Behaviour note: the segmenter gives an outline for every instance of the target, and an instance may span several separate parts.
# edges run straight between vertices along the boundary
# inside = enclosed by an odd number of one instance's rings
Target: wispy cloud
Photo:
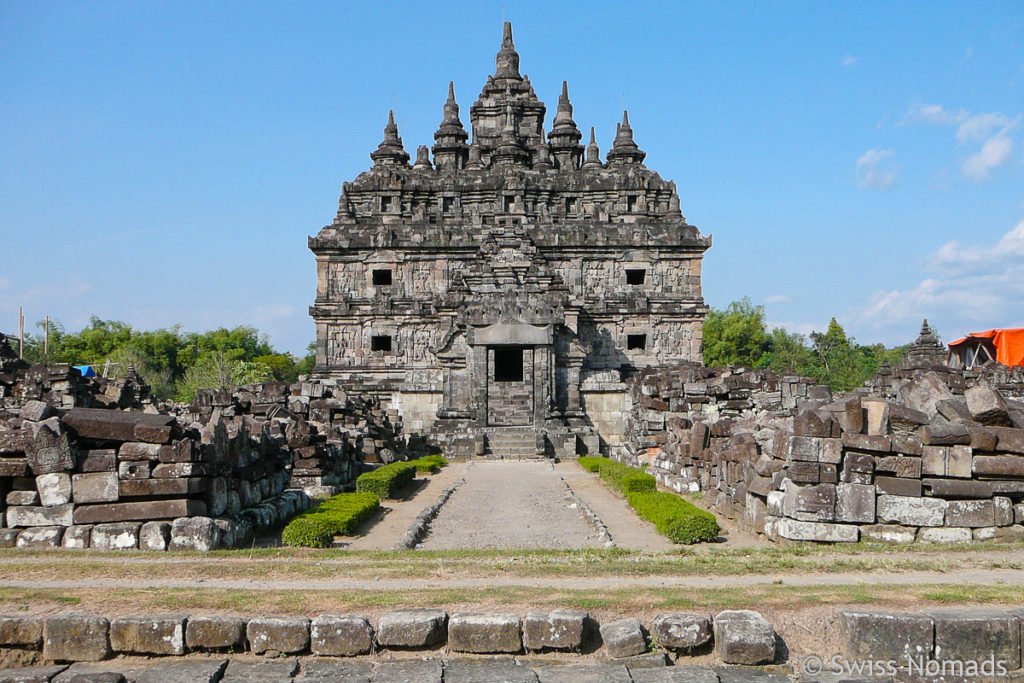
[[[780,294],[776,294],[765,297],[765,302],[770,304],[781,303],[786,303],[790,301],[790,297],[786,295]]]
[[[972,113],[966,110],[947,110],[942,105],[922,104],[911,107],[901,124],[924,123],[947,126],[956,126],[955,139],[959,145],[981,145],[961,162],[961,170],[966,177],[976,182],[981,182],[990,178],[994,170],[1010,162],[1015,144],[1010,133],[1018,127],[1022,116],[1011,117],[1001,112]]]
[[[893,149],[869,149],[856,161],[856,170],[858,181],[861,187],[876,189],[888,189],[896,183],[896,172],[898,167],[892,159],[894,154]]]
[[[852,67],[856,65],[860,60],[859,56],[850,55],[848,54],[842,58],[841,62],[842,66],[847,67]]]

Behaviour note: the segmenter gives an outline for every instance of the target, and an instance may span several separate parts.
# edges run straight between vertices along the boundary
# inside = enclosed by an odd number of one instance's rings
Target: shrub
[[[578,464],[586,470],[593,473],[599,472],[600,463],[607,460],[601,457],[587,456],[580,456],[578,459]]]
[[[632,492],[655,491],[657,484],[655,477],[640,470],[605,458],[601,458],[598,471],[603,479],[614,489],[624,495]]]
[[[653,523],[658,532],[666,536],[674,543],[689,544],[700,542],[714,541],[718,536],[720,529],[715,517],[710,513],[699,508],[674,494],[662,492],[637,492],[628,493],[627,500],[641,517]]]
[[[433,454],[409,461],[409,462],[415,465],[417,473],[428,473],[432,474],[437,472],[443,467],[449,464],[447,460],[440,454]]]
[[[335,535],[350,535],[379,508],[379,497],[373,493],[342,493],[325,500],[315,507],[293,518],[282,532],[282,542],[287,545],[309,547],[331,547]]]
[[[362,474],[356,479],[356,491],[373,493],[382,498],[394,498],[399,490],[407,486],[414,478],[418,467],[413,462],[395,462]]]

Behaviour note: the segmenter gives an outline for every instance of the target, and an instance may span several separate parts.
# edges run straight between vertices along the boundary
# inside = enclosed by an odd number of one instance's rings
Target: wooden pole
[[[49,318],[48,314],[45,318],[44,339],[44,359],[48,359],[48,348],[49,326]]]
[[[19,359],[23,358],[24,342],[24,323],[23,308],[19,306]]]

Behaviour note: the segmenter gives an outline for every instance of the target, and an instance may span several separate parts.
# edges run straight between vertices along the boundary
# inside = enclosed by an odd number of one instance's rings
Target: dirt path
[[[604,546],[594,528],[584,519],[571,499],[549,461],[471,461],[463,465],[465,481],[441,509],[422,545],[423,549],[488,548],[583,548]]]
[[[436,500],[442,491],[460,477],[465,475],[466,463],[455,463],[432,475],[418,475],[416,486],[401,499],[382,501],[382,510],[360,528],[357,536],[337,541],[335,547],[357,550],[391,550],[401,540],[417,515]]]

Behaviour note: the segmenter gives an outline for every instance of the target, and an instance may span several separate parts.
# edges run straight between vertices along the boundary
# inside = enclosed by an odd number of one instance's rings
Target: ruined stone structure
[[[471,143],[451,85],[432,151],[420,145],[412,166],[391,114],[370,170],[344,184],[335,220],[308,241],[317,261],[318,281],[315,304],[310,309],[317,331],[317,377],[334,379],[355,391],[374,393],[396,406],[410,432],[421,431],[435,441],[467,447],[507,455],[550,453],[575,455],[578,440],[596,447],[595,428],[612,443],[620,439],[627,398],[625,380],[639,368],[700,359],[702,321],[707,311],[700,287],[701,257],[712,242],[683,218],[674,184],[645,167],[626,112],[603,162],[592,129],[585,149],[564,82],[551,130],[545,131],[545,107],[520,69],[508,22],[495,68],[470,111]]]

